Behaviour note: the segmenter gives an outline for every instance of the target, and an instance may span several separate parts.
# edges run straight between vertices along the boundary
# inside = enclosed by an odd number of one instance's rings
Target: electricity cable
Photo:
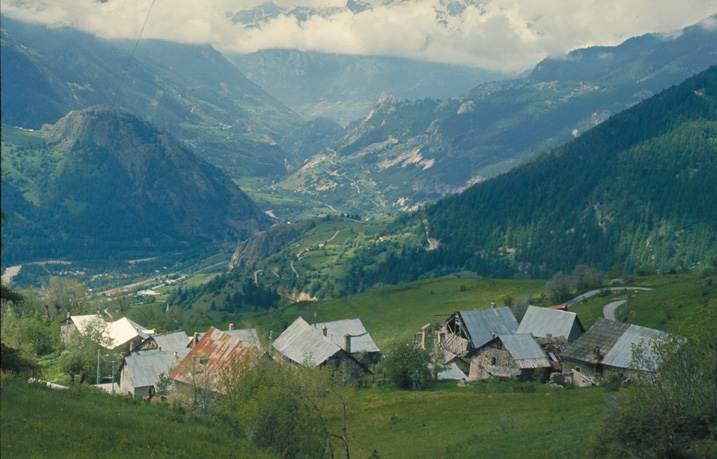
[[[144,31],[150,15],[156,0],[152,0],[152,2],[149,9],[132,52],[123,71],[121,78],[114,95],[112,102],[111,107],[114,108],[118,96],[123,84],[130,65],[133,57],[135,54]]]

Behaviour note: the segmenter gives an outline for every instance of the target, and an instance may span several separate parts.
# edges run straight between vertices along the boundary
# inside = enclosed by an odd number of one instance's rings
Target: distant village
[[[428,324],[416,333],[413,345],[438,350],[435,378],[442,380],[457,380],[459,385],[488,378],[530,380],[540,371],[546,383],[557,386],[596,386],[613,375],[624,381],[652,368],[634,368],[633,355],[634,346],[641,345],[649,350],[652,343],[666,336],[665,332],[601,318],[586,331],[577,316],[564,305],[545,308],[530,305],[519,323],[509,307],[497,307],[493,302],[488,309],[455,312],[437,328]],[[61,325],[62,340],[72,347],[74,333],[84,334],[93,327],[102,327],[107,349],[119,351],[124,357],[117,370],[107,377],[98,375],[98,385],[109,392],[148,399],[161,399],[174,389],[196,383],[199,374],[207,387],[217,388],[220,377],[239,361],[252,366],[273,362],[290,365],[345,367],[354,378],[371,373],[373,366],[389,356],[384,356],[359,318],[311,324],[300,316],[277,338],[264,345],[255,329],[235,329],[231,323],[227,331],[211,327],[207,332],[188,335],[182,330],[159,334],[126,318],[108,323],[99,314],[70,316]]]

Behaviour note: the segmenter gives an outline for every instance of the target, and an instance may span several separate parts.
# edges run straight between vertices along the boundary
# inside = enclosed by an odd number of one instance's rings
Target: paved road
[[[589,298],[598,294],[605,289],[596,289],[583,294],[579,295],[572,299],[567,302],[568,307],[574,304],[578,303],[584,299]],[[612,291],[629,290],[636,290],[649,291],[653,288],[639,287],[622,286],[620,287],[606,287],[607,289]]]
[[[613,320],[617,320],[615,314],[618,307],[624,304],[629,300],[623,299],[609,303],[603,307],[603,315],[606,319]]]

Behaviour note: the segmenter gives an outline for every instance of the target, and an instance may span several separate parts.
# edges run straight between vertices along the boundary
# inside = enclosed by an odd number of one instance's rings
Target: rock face
[[[53,125],[43,127],[44,144],[41,150],[30,152],[44,165],[36,170],[25,169],[22,175],[9,175],[7,185],[27,195],[27,190],[38,189],[31,216],[21,214],[29,202],[3,202],[3,208],[8,214],[11,227],[16,212],[22,215],[17,221],[31,220],[46,230],[45,236],[53,240],[68,253],[76,253],[83,247],[100,252],[141,248],[152,249],[171,249],[246,238],[270,225],[268,217],[221,171],[200,158],[167,132],[126,111],[104,106],[97,106],[86,110],[72,112]],[[2,162],[21,163],[10,153]],[[9,193],[10,198],[24,195],[18,193]],[[23,152],[24,161],[28,152]]]

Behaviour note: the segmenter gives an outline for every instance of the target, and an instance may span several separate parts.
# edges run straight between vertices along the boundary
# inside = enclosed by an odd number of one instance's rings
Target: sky
[[[104,38],[137,39],[144,24],[143,39],[163,39],[185,43],[209,44],[221,52],[245,53],[274,48],[349,54],[399,56],[418,60],[471,66],[505,72],[518,72],[529,70],[545,57],[563,55],[573,49],[597,45],[607,46],[616,45],[628,38],[648,33],[659,33],[671,37],[684,27],[700,22],[703,27],[717,27],[717,20],[705,18],[717,14],[717,0],[362,0],[372,3],[372,9],[355,13],[345,8],[346,0],[275,0],[274,4],[286,11],[254,28],[230,20],[238,11],[252,9],[266,0],[1,0],[0,5],[3,14],[20,20],[52,26],[70,26]],[[334,7],[330,14],[316,15],[302,22],[287,13],[299,6],[318,8]],[[440,12],[450,7],[455,12],[458,5],[462,14],[439,21]]]

